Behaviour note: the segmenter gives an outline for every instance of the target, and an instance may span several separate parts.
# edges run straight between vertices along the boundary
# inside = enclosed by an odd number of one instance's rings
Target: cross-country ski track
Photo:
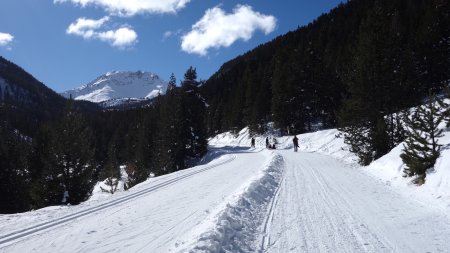
[[[359,167],[347,164],[329,156],[317,153],[301,152],[294,153],[292,149],[270,151],[257,149],[229,148],[224,147],[221,152],[226,154],[215,159],[211,163],[149,180],[125,192],[118,193],[108,199],[89,201],[78,206],[49,208],[21,214],[0,216],[0,252],[321,252],[450,252],[450,215],[447,209],[438,208],[401,193],[370,175]]]

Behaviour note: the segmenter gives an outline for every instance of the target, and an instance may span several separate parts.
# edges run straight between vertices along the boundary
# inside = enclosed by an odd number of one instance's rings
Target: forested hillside
[[[439,90],[450,78],[450,39],[449,22],[450,2],[445,0],[354,0],[342,4],[327,14],[321,16],[309,25],[288,33],[224,64],[206,83],[202,90],[209,104],[207,122],[209,135],[229,130],[237,130],[248,125],[253,132],[263,132],[267,122],[273,122],[285,133],[299,133],[331,127],[353,125],[369,117],[376,123],[380,117],[418,103],[427,94],[430,88]]]
[[[203,123],[206,105],[199,92],[196,70],[192,67],[188,69],[180,86],[176,87],[176,79],[172,77],[166,96],[160,96],[141,108],[117,109],[101,110],[99,106],[92,103],[63,98],[46,87],[16,65],[5,60],[0,75],[3,94],[0,100],[0,190],[0,213],[13,213],[53,205],[61,204],[64,192],[68,191],[69,197],[66,203],[77,204],[88,199],[96,183],[107,179],[112,189],[121,175],[121,165],[128,177],[125,187],[129,188],[144,181],[152,175],[157,176],[183,169],[199,160],[206,152],[206,129]]]

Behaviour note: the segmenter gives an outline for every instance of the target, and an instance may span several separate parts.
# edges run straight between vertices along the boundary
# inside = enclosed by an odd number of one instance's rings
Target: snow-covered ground
[[[366,167],[356,165],[356,159],[348,150],[337,130],[327,130],[298,136],[300,141],[300,152],[294,153],[292,149],[292,137],[275,138],[269,135],[269,141],[277,143],[277,150],[265,150],[265,136],[256,137],[256,148],[250,148],[250,137],[246,128],[236,136],[226,132],[209,140],[210,150],[203,162],[207,164],[148,180],[127,191],[120,191],[112,195],[96,191],[90,200],[78,206],[57,206],[20,214],[0,215],[0,252],[409,252],[450,252],[450,211],[448,171],[450,155],[445,148],[435,170],[427,176],[427,182],[419,187],[409,184],[410,179],[401,177],[402,164],[399,157],[400,147]],[[450,135],[446,134],[441,143],[449,143]]]
[[[264,220],[265,207],[272,197],[281,177],[280,167],[283,160],[271,151],[258,150],[226,149],[225,154],[215,159],[210,163],[168,175],[150,179],[126,192],[119,192],[108,198],[95,198],[78,206],[57,206],[20,214],[0,216],[0,252],[178,252],[207,250],[212,251],[219,248],[226,248],[247,251],[252,251],[258,244],[258,234],[254,231]]]

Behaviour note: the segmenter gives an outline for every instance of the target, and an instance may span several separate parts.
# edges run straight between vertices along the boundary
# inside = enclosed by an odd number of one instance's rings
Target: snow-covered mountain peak
[[[165,92],[167,86],[166,82],[159,78],[159,76],[151,72],[139,71],[111,71],[100,76],[91,82],[80,86],[80,87],[64,92],[61,95],[68,98],[71,96],[77,100],[85,100],[98,103],[111,100],[138,99],[151,99]]]

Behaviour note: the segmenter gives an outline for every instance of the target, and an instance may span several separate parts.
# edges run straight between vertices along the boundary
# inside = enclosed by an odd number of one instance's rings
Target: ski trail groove
[[[59,218],[51,221],[45,222],[26,228],[7,234],[0,236],[0,248],[5,247],[9,243],[39,232],[71,221],[88,215],[98,211],[103,210],[116,205],[124,203],[155,191],[162,188],[173,184],[184,179],[214,168],[231,162],[236,159],[236,155],[232,155],[230,158],[224,161],[204,168],[193,172],[188,173],[161,183],[117,199],[113,201],[101,204],[97,206],[93,207],[68,215]]]
[[[284,173],[283,172],[283,176],[275,193],[269,208],[268,215],[265,221],[264,225],[262,242],[260,252],[267,252],[270,246],[270,236],[267,234],[270,229],[271,222],[273,218],[274,209],[278,202],[278,199],[279,193],[285,179],[284,177]]]

